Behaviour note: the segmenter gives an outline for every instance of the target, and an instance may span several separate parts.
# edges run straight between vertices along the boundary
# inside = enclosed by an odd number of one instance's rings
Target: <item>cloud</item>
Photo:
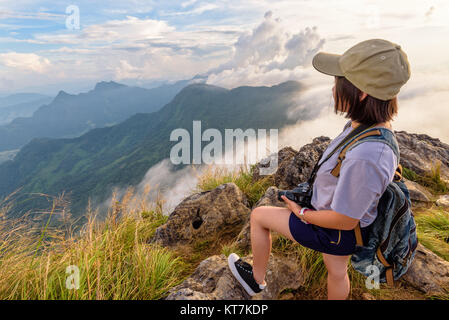
[[[149,169],[140,183],[134,189],[132,202],[128,204],[128,208],[132,210],[139,210],[139,206],[142,202],[148,204],[154,203],[158,200],[163,200],[163,210],[164,214],[168,214],[185,198],[194,192],[197,185],[198,179],[205,167],[186,167],[180,170],[175,170],[169,159],[164,159]],[[113,188],[111,196],[105,201],[98,206],[100,212],[105,212],[110,208],[113,198],[120,201],[127,193],[127,188]]]
[[[185,8],[186,7],[190,6],[196,3],[199,0],[189,0],[181,3],[181,7]]]
[[[141,19],[132,16],[128,16],[123,20],[111,20],[104,23],[91,25],[86,27],[79,32],[72,33],[66,32],[58,34],[39,34],[34,37],[34,41],[43,44],[93,44],[106,43],[123,42],[127,43],[137,41],[152,39],[159,39],[163,38],[164,33],[174,31],[174,27],[170,26],[164,21],[149,19]]]
[[[249,85],[272,85],[283,81],[303,79],[308,73],[306,69],[310,64],[312,58],[323,46],[325,41],[319,35],[316,28],[307,28],[295,34],[290,34],[279,18],[274,18],[272,11],[267,11],[264,16],[264,20],[251,32],[247,32],[240,36],[233,46],[233,55],[230,60],[208,71],[208,83],[231,88],[244,84]]]
[[[136,190],[138,194],[144,194],[146,189],[150,188],[150,199],[155,200],[159,193],[163,198],[165,202],[164,212],[168,213],[172,211],[176,205],[189,195],[192,194],[197,185],[198,177],[201,173],[202,169],[198,167],[197,171],[191,167],[186,167],[180,170],[175,170],[169,159],[165,159],[160,162],[149,169],[142,180],[139,184]]]
[[[43,20],[58,20],[65,19],[66,15],[64,14],[59,14],[44,12],[22,12],[12,11],[0,10],[0,19],[22,19]]]
[[[210,3],[204,3],[199,5],[199,6],[187,11],[185,11],[167,12],[163,11],[159,14],[162,16],[172,16],[191,15],[199,15],[205,13],[203,12],[214,10],[220,8],[218,5]],[[186,5],[182,7],[185,7],[189,5]]]
[[[46,72],[51,65],[49,60],[45,58],[39,56],[33,53],[24,53],[10,52],[0,54],[0,64],[5,66],[9,68],[15,69],[27,72],[31,72],[42,73]]]
[[[138,78],[140,74],[140,69],[133,66],[129,64],[129,62],[125,60],[120,60],[120,64],[115,69],[115,79],[118,80],[133,78]]]

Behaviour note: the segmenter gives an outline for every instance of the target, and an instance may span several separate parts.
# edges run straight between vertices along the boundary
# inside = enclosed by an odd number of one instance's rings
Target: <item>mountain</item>
[[[213,128],[220,130],[240,128],[244,130],[248,128],[262,129],[281,128],[296,121],[287,118],[287,110],[296,105],[296,99],[302,88],[298,82],[289,81],[272,87],[239,87],[231,90],[204,84],[191,84],[180,91],[172,101],[156,112],[148,114],[136,114],[120,124],[104,128],[94,129],[75,139],[36,139],[22,148],[13,161],[8,161],[0,165],[0,198],[8,195],[20,187],[24,199],[16,210],[21,211],[49,205],[45,200],[30,200],[30,193],[41,193],[57,195],[64,191],[71,192],[70,199],[74,215],[84,213],[89,197],[100,203],[106,199],[113,187],[124,187],[138,184],[143,178],[148,169],[160,161],[169,157],[171,147],[179,142],[170,142],[170,134],[174,129],[183,128],[192,133],[192,121],[201,119],[202,129]],[[311,118],[306,109],[302,119]]]
[[[51,97],[43,96],[30,101],[5,106],[0,109],[0,125],[4,125],[10,123],[15,119],[21,117],[31,117],[36,110],[43,105],[50,103],[52,99]]]
[[[9,95],[2,97],[0,97],[0,109],[11,106],[26,103],[30,103],[44,99],[49,99],[50,97],[45,95],[33,93],[17,93],[15,94]]]
[[[172,99],[188,82],[184,80],[170,85],[165,85],[157,88],[149,89],[127,86],[113,82],[98,82],[94,89],[86,93],[72,95],[62,91],[48,104],[40,107],[30,118],[17,118],[7,125],[0,126],[0,151],[18,149],[35,138],[65,138],[78,136],[94,128],[110,126],[118,123],[137,113],[148,113],[158,110]]]

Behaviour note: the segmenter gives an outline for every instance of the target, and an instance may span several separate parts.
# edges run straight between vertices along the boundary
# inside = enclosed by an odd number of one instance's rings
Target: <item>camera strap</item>
[[[368,129],[372,127],[376,124],[371,125],[371,126],[364,124],[360,124],[349,133],[333,150],[333,151],[329,153],[325,160],[323,160],[320,164],[320,161],[324,154],[324,151],[321,155],[315,166],[309,179],[308,182],[311,188],[312,188],[314,181],[316,177],[316,174],[323,163],[327,161],[337,150],[354,137],[359,134]]]

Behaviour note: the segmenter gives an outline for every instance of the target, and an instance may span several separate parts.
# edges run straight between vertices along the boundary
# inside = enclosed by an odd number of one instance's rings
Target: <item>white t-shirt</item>
[[[377,215],[377,205],[379,200],[389,183],[393,180],[397,164],[397,158],[392,149],[387,145],[381,142],[367,141],[355,147],[348,151],[340,169],[340,176],[337,178],[330,173],[337,163],[338,156],[341,150],[337,150],[320,168],[317,172],[313,188],[312,198],[311,202],[315,209],[320,210],[332,210],[350,217],[360,220],[361,227],[366,227],[374,221]],[[350,125],[332,141],[324,152],[322,162],[326,157],[353,129]]]

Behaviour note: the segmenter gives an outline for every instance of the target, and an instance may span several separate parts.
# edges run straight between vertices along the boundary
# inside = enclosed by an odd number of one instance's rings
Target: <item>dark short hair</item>
[[[353,121],[369,125],[389,121],[396,115],[398,110],[397,99],[396,97],[390,100],[386,100],[386,101],[378,99],[369,95],[362,101],[360,101],[360,96],[362,92],[344,77],[336,77],[335,92],[335,110],[336,115],[340,111],[342,114],[346,112],[345,118],[349,118]],[[348,106],[347,110],[343,110],[338,110],[339,107],[344,105]]]

